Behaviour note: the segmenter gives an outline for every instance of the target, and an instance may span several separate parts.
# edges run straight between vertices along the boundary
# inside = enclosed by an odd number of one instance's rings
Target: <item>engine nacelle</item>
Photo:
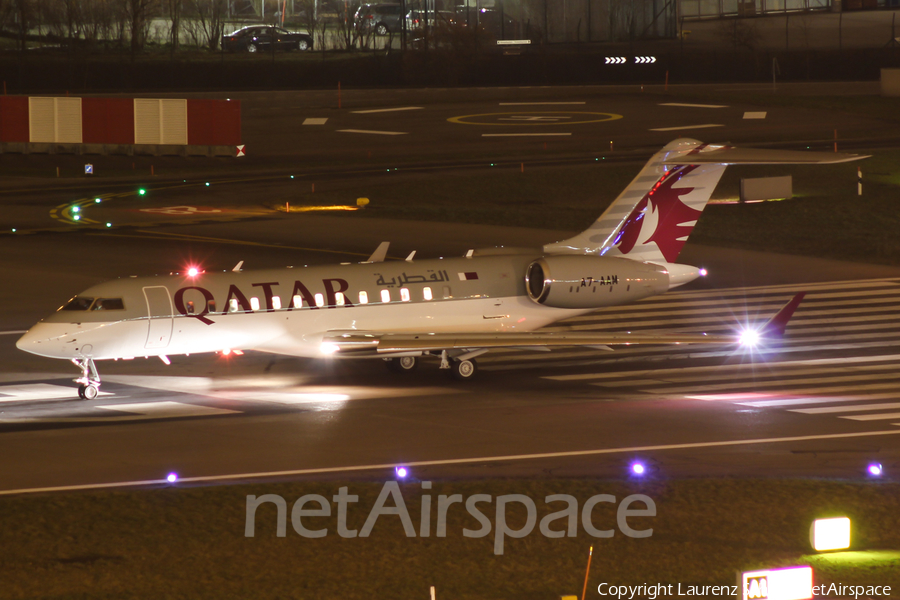
[[[616,305],[662,293],[669,288],[669,276],[665,268],[658,265],[614,257],[602,257],[582,255],[554,255],[540,258],[529,265],[526,271],[526,287],[529,297],[537,303],[554,308],[585,309]]]

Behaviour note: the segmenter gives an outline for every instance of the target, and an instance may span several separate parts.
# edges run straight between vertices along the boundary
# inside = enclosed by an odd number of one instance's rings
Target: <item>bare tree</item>
[[[171,46],[173,52],[177,51],[180,44],[181,17],[183,13],[184,4],[184,0],[163,0],[164,14],[168,17],[170,24],[169,39]]]
[[[125,11],[129,20],[129,29],[132,54],[142,50],[148,34],[151,13],[156,7],[157,0],[124,0],[125,4]]]
[[[223,32],[223,20],[227,11],[227,0],[188,0],[188,7],[194,20],[194,27],[190,29],[190,34],[198,44],[206,46],[209,50],[214,51],[218,48]]]

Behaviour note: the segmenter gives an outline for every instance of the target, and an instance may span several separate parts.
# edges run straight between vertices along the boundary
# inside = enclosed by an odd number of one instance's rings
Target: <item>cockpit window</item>
[[[66,311],[87,311],[95,299],[92,298],[76,296],[60,309]]]
[[[103,310],[123,310],[124,308],[123,300],[120,298],[99,298],[94,303],[91,309],[92,311]]]

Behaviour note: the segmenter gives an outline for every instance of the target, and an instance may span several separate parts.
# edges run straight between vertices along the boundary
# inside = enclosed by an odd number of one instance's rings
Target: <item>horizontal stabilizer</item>
[[[849,162],[868,158],[868,155],[863,155],[827,152],[817,152],[743,148],[738,148],[727,146],[715,146],[709,145],[705,148],[686,153],[672,153],[663,160],[663,164],[672,166],[683,165],[717,164],[726,165],[757,165],[780,164],[833,164]]]

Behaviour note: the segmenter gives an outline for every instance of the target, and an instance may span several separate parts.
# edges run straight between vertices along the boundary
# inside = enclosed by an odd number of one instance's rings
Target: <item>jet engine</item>
[[[579,309],[597,308],[625,303],[663,292],[669,288],[669,274],[664,266],[614,257],[603,257],[583,255],[553,255],[543,257],[531,263],[525,272],[526,287],[529,297],[537,303],[554,308]]]

